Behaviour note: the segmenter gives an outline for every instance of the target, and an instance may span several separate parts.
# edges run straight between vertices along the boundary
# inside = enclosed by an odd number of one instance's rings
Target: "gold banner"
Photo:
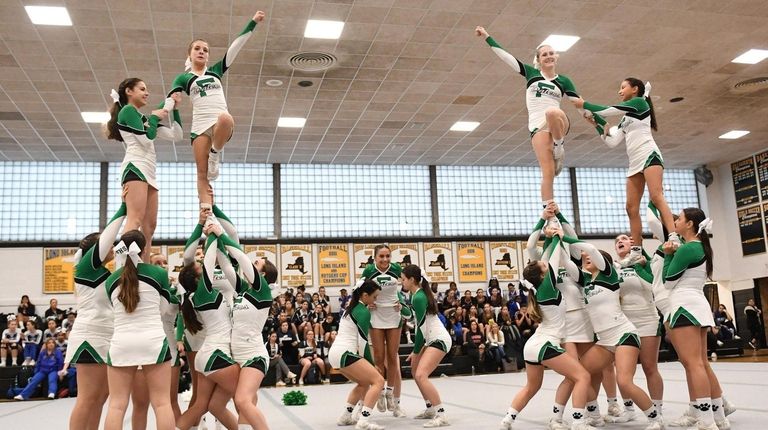
[[[487,273],[485,242],[458,242],[457,245],[459,272],[459,282],[466,283],[477,283],[487,282],[488,278]]]
[[[43,248],[43,255],[44,260],[43,291],[44,294],[51,294],[74,293],[74,255],[77,251],[77,248]]]
[[[320,286],[332,287],[345,286],[350,286],[349,244],[328,244],[326,245],[318,245],[319,283]]]

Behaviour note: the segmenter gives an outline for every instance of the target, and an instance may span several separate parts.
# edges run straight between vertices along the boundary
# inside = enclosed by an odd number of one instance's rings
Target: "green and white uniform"
[[[193,111],[193,115],[190,138],[193,140],[200,135],[207,133],[217,122],[219,114],[228,110],[222,81],[224,74],[230,68],[239,52],[253,33],[257,23],[251,19],[246,26],[235,39],[228,49],[223,59],[213,65],[205,69],[201,75],[197,75],[190,70],[179,75],[174,79],[173,86],[168,95],[182,91],[188,95],[191,99]]]
[[[662,321],[666,321],[669,315],[669,301],[670,291],[665,288],[663,271],[665,254],[663,252],[663,245],[660,245],[655,252],[651,260],[651,270],[653,277],[652,289],[654,297],[654,302],[657,309],[662,314]]]
[[[65,363],[84,364],[102,364],[106,363],[113,331],[113,314],[109,296],[104,293],[104,285],[111,273],[103,264],[104,260],[112,249],[113,243],[126,216],[126,206],[124,202],[99,236],[99,241],[86,251],[80,261],[76,264],[74,277],[78,316],[77,323],[73,325],[68,337],[69,345],[65,358]]]
[[[161,305],[163,301],[171,303],[176,301],[176,297],[172,294],[167,271],[159,267],[142,262],[137,265],[139,284],[139,299],[136,309],[129,314],[118,299],[120,288],[118,283],[124,268],[117,269],[106,281],[106,290],[114,311],[114,330],[109,351],[107,365],[118,367],[159,364],[171,360],[170,346],[164,330],[161,318]]]
[[[434,314],[427,313],[428,303],[428,299],[426,294],[421,288],[412,295],[411,306],[414,312],[416,320],[416,333],[413,351],[414,354],[419,354],[424,347],[431,347],[436,348],[446,353],[449,351],[452,345],[452,340],[447,330],[438,317]]]
[[[191,263],[195,260],[195,256],[199,241],[203,234],[204,225],[198,224],[193,231],[186,243],[183,255],[183,262],[185,266]],[[183,342],[184,340],[185,351],[189,351],[194,352],[198,351],[205,337],[205,326],[203,329],[193,334],[185,328],[183,330]],[[202,319],[195,309],[198,320]]]
[[[600,271],[593,277],[591,273],[582,271],[581,277],[583,278],[584,292],[587,312],[598,339],[596,343],[612,351],[619,346],[634,346],[639,348],[640,344],[637,329],[629,320],[623,312],[620,301],[620,287],[621,279],[615,267],[591,244],[565,236],[564,241],[569,243],[572,249],[586,252],[590,259]]]
[[[553,237],[544,252],[543,260],[547,261],[549,269],[539,285],[533,293],[539,306],[542,320],[539,326],[533,335],[525,344],[523,352],[523,359],[530,364],[540,364],[544,361],[556,357],[565,352],[560,346],[564,330],[565,318],[565,307],[561,306],[563,298],[561,292],[556,288],[557,278],[557,272],[561,262],[563,248],[560,244],[560,237]]]
[[[694,326],[707,327],[714,326],[714,320],[710,305],[702,291],[707,278],[706,269],[706,260],[703,246],[699,240],[683,243],[673,254],[665,254],[663,271],[665,287],[670,290],[669,302],[670,312],[668,319],[671,328],[687,326]]]
[[[548,108],[559,108],[564,97],[579,98],[573,83],[566,75],[557,75],[551,80],[544,77],[539,70],[530,65],[523,63],[502,48],[490,35],[486,41],[496,55],[526,79],[526,104],[529,115],[528,128],[532,135],[539,131],[544,131],[546,127],[546,117],[545,113]]]
[[[371,314],[366,305],[359,301],[356,306],[344,313],[340,320],[336,339],[331,346],[328,355],[328,360],[333,368],[344,368],[363,358],[373,365],[373,359],[368,338],[371,325]]]
[[[618,270],[621,281],[620,286],[620,293],[621,309],[629,320],[636,328],[640,337],[657,336],[659,332],[659,320],[657,311],[655,306],[652,288],[653,276],[648,267],[638,264],[630,267],[622,268],[616,263],[616,270]]]
[[[600,116],[613,116],[624,115],[618,125],[613,127],[609,130],[610,136],[601,135],[601,137],[609,147],[615,147],[624,140],[629,161],[629,166],[626,176],[629,177],[642,172],[648,167],[654,165],[663,165],[663,159],[661,153],[652,135],[651,122],[651,108],[644,97],[636,97],[630,100],[615,105],[605,106],[584,102],[584,109]]]
[[[172,366],[176,367],[180,365],[180,359],[176,343],[176,325],[180,319],[183,320],[180,313],[180,307],[181,299],[176,289],[171,286],[171,293],[174,298],[172,301],[161,301],[161,319],[168,344],[170,350]]]
[[[401,266],[396,263],[391,263],[387,270],[381,271],[373,264],[367,265],[363,272],[360,284],[365,280],[370,279],[376,282],[382,288],[375,303],[377,307],[371,313],[371,328],[384,329],[400,328],[402,321],[402,317],[401,312],[405,311],[407,307],[404,303],[403,297],[401,293],[400,276],[402,272]],[[400,311],[396,310],[399,303]]]
[[[173,120],[170,127],[159,123],[160,119],[153,114],[148,118],[142,114],[130,103],[122,107],[118,115],[118,126],[120,134],[126,146],[126,153],[120,169],[121,175],[120,184],[136,180],[145,182],[154,189],[158,189],[156,174],[156,154],[154,144],[156,138],[174,141],[182,139],[183,135],[180,116],[178,110],[172,110]]]

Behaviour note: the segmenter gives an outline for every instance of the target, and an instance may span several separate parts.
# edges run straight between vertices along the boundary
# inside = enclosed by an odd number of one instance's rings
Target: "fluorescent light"
[[[305,124],[306,120],[305,118],[287,117],[280,117],[278,121],[278,127],[298,128],[302,128]]]
[[[100,123],[105,124],[110,120],[111,116],[109,112],[81,112],[81,116],[86,123]]]
[[[340,36],[344,27],[344,22],[339,21],[317,20],[308,20],[303,37],[311,38],[326,39],[338,39]]]
[[[472,131],[479,126],[480,122],[478,122],[457,121],[450,129],[452,131],[465,131],[470,132]]]
[[[742,130],[732,130],[718,137],[721,139],[737,139],[742,137],[750,133],[750,131]]]
[[[767,58],[768,58],[768,50],[758,49],[751,49],[732,60],[733,63],[750,64],[755,64],[760,62]]]
[[[72,26],[72,22],[66,8],[62,7],[36,6],[25,6],[26,11],[33,24],[42,25]]]
[[[571,48],[580,38],[576,36],[560,35],[553,35],[548,36],[539,46],[544,45],[548,45],[552,47],[555,51],[560,52],[564,52]]]

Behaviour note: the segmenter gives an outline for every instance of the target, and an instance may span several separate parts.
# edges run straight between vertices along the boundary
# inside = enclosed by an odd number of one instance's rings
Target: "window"
[[[579,203],[581,234],[617,234],[629,231],[629,222],[625,211],[626,197],[626,169],[586,168],[576,168],[576,174]],[[683,208],[691,206],[699,207],[697,187],[693,171],[666,169],[664,173],[664,187],[665,197],[673,213],[677,213]],[[643,220],[643,230],[648,233],[645,215],[649,199],[646,190],[640,204],[640,213]]]
[[[83,236],[99,230],[100,163],[18,162],[0,162],[0,203],[3,213],[0,228],[0,240],[7,241],[79,241]]]
[[[534,167],[437,166],[437,187],[441,236],[493,236],[512,235],[527,236],[540,217],[542,209],[540,194],[540,170]],[[573,222],[573,215],[570,185],[570,178],[567,170],[555,179],[555,195],[561,211],[568,220]]]
[[[274,236],[273,184],[272,165],[260,164],[224,163],[221,168],[221,175],[217,181],[213,182],[215,201],[236,226],[241,239],[262,238]],[[157,176],[159,191],[158,223],[154,238],[159,239],[184,241],[188,236],[198,221],[199,206],[196,184],[196,169],[194,163],[158,163]],[[119,183],[120,163],[110,163],[108,189],[108,217],[112,216],[121,202],[121,187]]]
[[[429,180],[429,168],[425,166],[370,166],[348,165],[281,165],[281,214],[282,236],[288,238],[304,237],[309,238],[405,236],[428,236],[432,234],[432,225]]]

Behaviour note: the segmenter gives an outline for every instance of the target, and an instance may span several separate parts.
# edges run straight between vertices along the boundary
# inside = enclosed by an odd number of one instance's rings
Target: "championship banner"
[[[49,294],[74,293],[74,255],[79,248],[43,248],[44,267],[43,282],[43,294]]]
[[[265,259],[273,263],[279,269],[277,257],[277,245],[244,245],[244,251],[252,262],[254,262],[259,259]]]
[[[113,259],[104,266],[111,272],[113,272],[117,269],[116,264],[114,259]],[[163,247],[161,246],[153,246],[151,249],[151,254],[162,254],[163,252]],[[168,263],[170,269],[170,267],[171,263],[169,258]],[[179,268],[180,272],[181,268]]]
[[[332,287],[349,286],[351,282],[350,279],[349,254],[349,245],[345,243],[343,244],[336,244],[318,245],[319,282],[319,286]]]
[[[390,244],[391,252],[391,262],[397,263],[404,268],[412,264],[420,266],[418,247],[418,243],[405,243],[401,244]]]
[[[291,287],[301,285],[312,286],[312,245],[280,245],[281,265],[281,287]]]
[[[166,247],[167,251],[168,267],[169,276],[172,285],[176,284],[178,279],[178,275],[184,266],[183,259],[183,255],[185,247],[183,245],[177,246],[170,245]]]
[[[373,254],[376,244],[353,244],[354,254],[355,278],[360,279],[366,266],[369,264],[374,264],[374,258]]]
[[[423,270],[426,272],[430,282],[445,283],[454,281],[453,258],[451,242],[438,242],[434,243],[424,243],[424,265]]]
[[[464,283],[470,283],[487,282],[488,278],[487,273],[485,242],[457,242],[459,282]]]
[[[519,259],[517,242],[490,242],[491,266],[491,277],[495,277],[501,282],[507,282],[519,279]]]

